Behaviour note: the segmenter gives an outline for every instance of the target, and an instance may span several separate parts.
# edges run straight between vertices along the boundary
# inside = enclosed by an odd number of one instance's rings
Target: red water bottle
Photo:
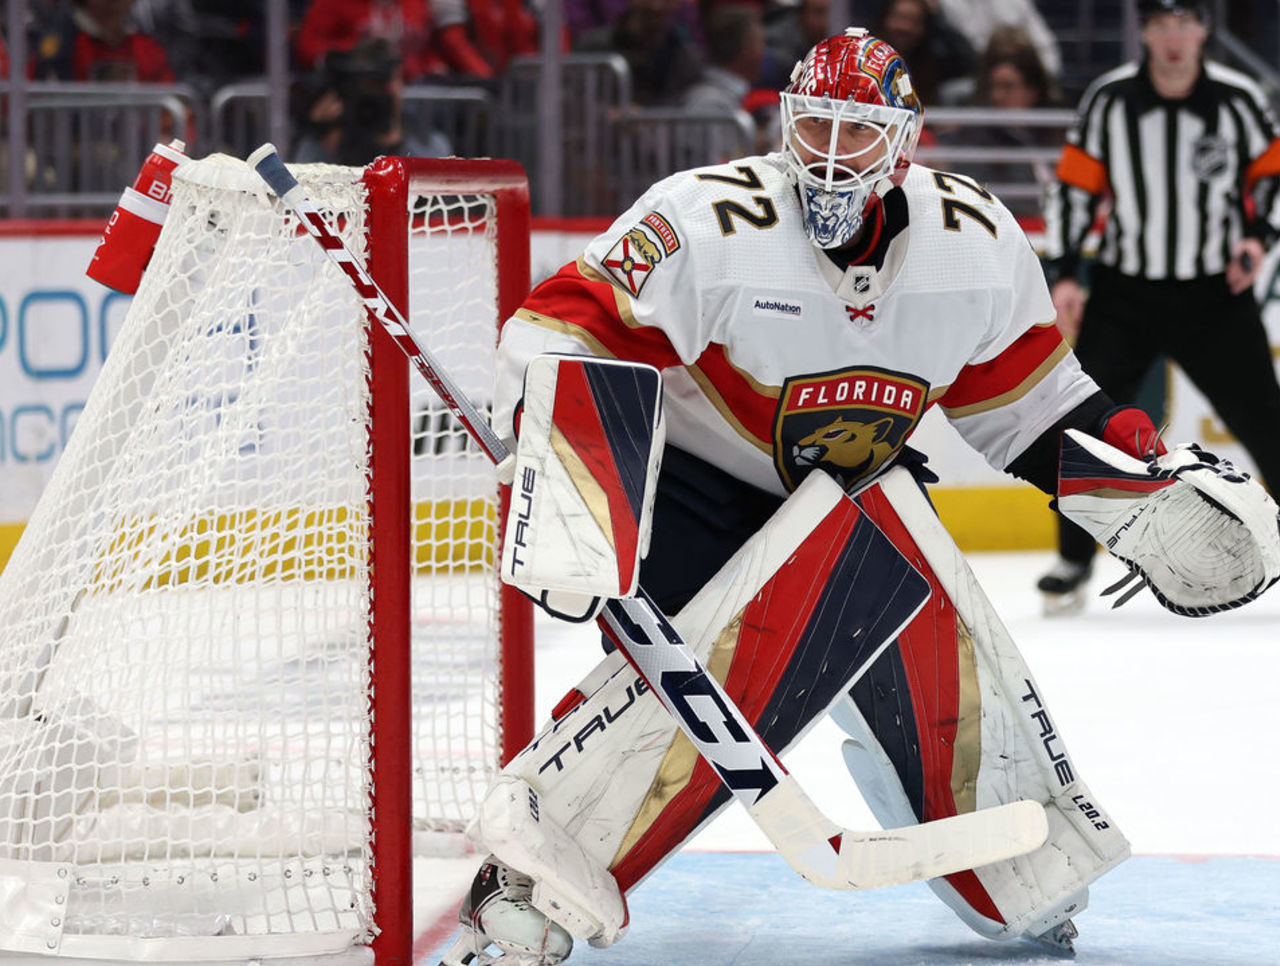
[[[176,139],[167,145],[157,143],[143,165],[132,187],[125,188],[116,208],[108,220],[100,243],[86,272],[88,276],[112,288],[127,294],[134,294],[152,254],[171,200],[171,178],[173,170],[186,159],[184,142]]]

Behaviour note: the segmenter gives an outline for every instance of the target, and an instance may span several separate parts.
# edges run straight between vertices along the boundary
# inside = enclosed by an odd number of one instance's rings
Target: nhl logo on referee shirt
[[[923,415],[928,394],[928,383],[913,375],[878,368],[863,367],[790,378],[783,384],[775,414],[773,435],[775,466],[784,485],[791,491],[814,469],[822,469],[847,489],[867,477],[898,452]]]
[[[603,260],[605,270],[633,296],[638,296],[649,277],[665,256],[669,256],[680,248],[680,242],[671,224],[657,212],[650,212],[634,227],[628,231],[615,243]]]
[[[1227,170],[1229,149],[1225,140],[1218,135],[1210,134],[1199,138],[1193,143],[1191,164],[1196,177],[1202,181],[1210,181],[1220,176]]]

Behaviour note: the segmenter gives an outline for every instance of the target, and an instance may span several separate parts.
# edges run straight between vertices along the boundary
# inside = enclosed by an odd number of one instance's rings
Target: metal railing
[[[190,140],[193,157],[219,150],[242,157],[270,136],[270,104],[266,82],[235,84],[217,91],[207,105],[185,86],[36,83],[26,85],[26,159],[19,203],[8,192],[0,196],[0,209],[37,216],[100,217],[110,212],[122,188],[131,182],[153,142],[177,136]],[[613,55],[567,55],[563,62],[562,162],[553,175],[562,201],[559,211],[534,204],[536,213],[559,216],[612,216],[629,205],[649,184],[678,170],[754,153],[755,125],[745,113],[638,107],[630,103],[630,78],[624,61]],[[916,156],[925,164],[970,174],[988,185],[1019,214],[1032,213],[1074,114],[1066,110],[1014,112],[964,108],[937,108],[926,113],[928,138]],[[530,171],[532,185],[544,184],[538,121],[534,107],[539,61],[526,57],[490,88],[443,85],[409,86],[404,93],[405,126],[423,139],[428,131],[442,132],[456,155],[516,158]],[[1023,143],[1009,138],[1012,131],[1037,132]],[[8,84],[0,84],[0,111],[9,93]],[[982,141],[991,131],[999,135],[993,144]]]
[[[916,160],[930,166],[969,175],[984,185],[1019,215],[1038,214],[1044,186],[1056,167],[1067,132],[1075,122],[1075,112],[1062,109],[1002,110],[986,108],[938,108],[926,111],[926,129],[931,137],[916,151]]]
[[[444,135],[455,155],[467,157],[496,157],[497,129],[494,95],[480,87],[444,85],[413,85],[403,88],[402,115],[405,129],[421,136],[433,131]],[[264,81],[251,81],[226,86],[215,92],[210,100],[210,126],[211,148],[242,158],[270,138],[270,100],[268,84]]]
[[[596,215],[618,200],[617,167],[620,148],[613,122],[631,104],[631,77],[627,62],[618,54],[567,54],[558,58],[561,81],[557,118],[561,131],[559,142],[559,173],[543,170],[556,160],[544,161],[545,147],[540,128],[539,83],[543,68],[542,57],[523,57],[513,60],[497,83],[500,122],[499,155],[520,161],[530,176],[534,214],[569,216]],[[549,211],[538,188],[550,177],[559,182],[560,211]]]
[[[632,108],[618,115],[614,123],[620,148],[617,209],[629,206],[650,184],[679,170],[720,162],[754,153],[755,124],[745,111],[730,112],[671,108]]]
[[[205,106],[192,88],[182,85],[34,82],[25,85],[25,149],[22,161],[22,197],[16,200],[9,191],[0,196],[6,214],[67,217],[96,214],[112,209],[123,187],[132,182],[154,142],[175,138],[196,139],[205,122]],[[11,91],[9,82],[0,83],[0,111],[7,112]],[[12,184],[6,171],[5,184]]]

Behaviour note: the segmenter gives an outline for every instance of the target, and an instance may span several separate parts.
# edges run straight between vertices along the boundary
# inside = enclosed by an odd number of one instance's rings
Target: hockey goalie
[[[1059,334],[1040,266],[1020,228],[999,200],[971,179],[911,163],[923,116],[905,64],[892,47],[857,28],[819,42],[797,66],[782,99],[782,151],[676,174],[654,185],[575,261],[538,286],[502,332],[496,428],[519,438],[502,575],[566,619],[590,619],[604,598],[647,592],[774,751],[781,753],[826,712],[849,734],[842,748],[852,782],[886,827],[930,822],[1021,799],[1043,804],[1049,837],[1032,852],[931,880],[935,894],[980,935],[1071,948],[1090,883],[1127,857],[1128,842],[1082,775],[1035,680],[925,495],[931,476],[907,440],[933,405],[994,466],[1039,487],[1119,558],[1173,612],[1201,616],[1251,601],[1280,577],[1277,507],[1255,481],[1195,446],[1166,449],[1143,413],[1116,407],[1081,370]],[[729,794],[620,651],[611,651],[554,710],[553,718],[493,784],[470,832],[487,857],[461,909],[462,934],[446,956],[448,966],[556,964],[569,956],[574,938],[607,947],[627,929],[627,895],[729,801]]]

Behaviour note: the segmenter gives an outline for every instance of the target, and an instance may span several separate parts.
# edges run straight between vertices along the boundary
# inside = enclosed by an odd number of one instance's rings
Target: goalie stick
[[[641,588],[635,598],[609,600],[597,621],[637,668],[684,733],[793,869],[813,884],[832,889],[874,888],[933,878],[1020,855],[1039,847],[1047,838],[1047,820],[1040,802],[1019,801],[917,825],[880,831],[859,831],[840,827],[821,812]],[[287,168],[273,145],[266,143],[246,160],[350,281],[371,319],[382,326],[509,482],[515,457],[415,334],[404,317],[329,225]]]

